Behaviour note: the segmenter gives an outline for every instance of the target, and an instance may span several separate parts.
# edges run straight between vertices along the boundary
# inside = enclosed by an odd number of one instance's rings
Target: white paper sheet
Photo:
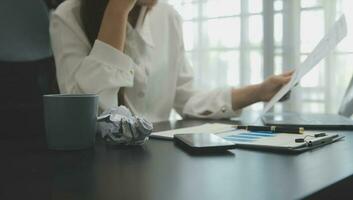
[[[217,123],[207,123],[202,125],[186,128],[176,129],[172,130],[157,132],[153,132],[150,137],[153,138],[172,139],[173,139],[174,135],[174,134],[203,133],[213,133],[213,134],[230,131],[235,130],[234,125]]]
[[[306,59],[303,63],[296,68],[294,73],[290,82],[282,87],[276,94],[266,105],[260,117],[261,117],[273,107],[276,102],[277,102],[284,96],[300,81],[302,77],[306,74],[322,60],[328,56],[332,52],[342,39],[346,37],[347,33],[347,29],[345,17],[343,14],[340,18],[333,26],[330,30],[319,43],[312,52]]]

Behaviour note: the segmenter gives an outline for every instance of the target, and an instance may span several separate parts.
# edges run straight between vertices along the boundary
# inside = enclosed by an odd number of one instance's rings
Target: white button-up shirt
[[[231,96],[231,88],[222,88],[209,91],[198,91],[194,89],[193,84],[194,76],[190,65],[186,57],[183,43],[182,20],[176,11],[169,5],[162,3],[157,4],[152,10],[148,12],[143,22],[137,25],[135,29],[128,25],[124,53],[97,39],[92,47],[83,30],[80,14],[80,0],[67,0],[52,14],[50,30],[53,51],[55,57],[58,83],[61,93],[79,94],[86,93],[98,94],[100,111],[118,105],[118,92],[121,87],[125,88],[124,95],[125,104],[133,113],[144,117],[153,122],[167,120],[173,107],[180,115],[203,118],[227,118],[236,116],[240,113],[232,111]]]

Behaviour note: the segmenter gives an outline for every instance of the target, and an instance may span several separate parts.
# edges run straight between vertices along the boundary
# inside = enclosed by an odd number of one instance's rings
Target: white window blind
[[[184,20],[183,28],[187,54],[193,65],[196,77],[196,88],[207,89],[229,85],[238,87],[263,81],[268,76],[273,73],[278,74],[288,70],[297,65],[308,55],[323,36],[327,30],[342,13],[346,14],[348,26],[348,36],[339,46],[333,54],[302,79],[300,84],[292,93],[291,100],[285,103],[276,105],[274,111],[293,111],[319,113],[337,113],[342,98],[346,88],[353,74],[353,35],[350,31],[353,27],[353,1],[349,0],[168,0],[180,13]],[[263,105],[259,103],[250,108],[261,111]]]

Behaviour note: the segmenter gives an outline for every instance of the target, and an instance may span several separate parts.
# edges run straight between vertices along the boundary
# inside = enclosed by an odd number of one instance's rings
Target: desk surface
[[[94,149],[81,151],[63,152],[47,151],[44,139],[0,139],[1,168],[0,173],[0,199],[73,199],[77,200],[108,199],[176,200],[255,199],[294,199],[306,197],[335,197],[353,194],[349,191],[353,182],[353,132],[342,132],[346,139],[326,147],[296,155],[290,155],[239,149],[234,150],[227,154],[215,155],[192,156],[177,147],[170,141],[157,140],[151,139],[145,146],[138,148],[114,148],[106,146],[102,141],[98,141]],[[163,130],[200,124],[205,121],[187,120],[174,123],[168,122],[156,124],[156,130]]]

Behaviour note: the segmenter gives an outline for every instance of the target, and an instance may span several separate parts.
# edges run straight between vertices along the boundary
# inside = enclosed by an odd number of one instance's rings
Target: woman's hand
[[[281,75],[275,75],[271,76],[262,83],[260,84],[252,85],[241,88],[233,88],[232,93],[232,104],[233,110],[236,110],[241,109],[247,106],[260,101],[268,101],[280,90],[282,86],[289,82],[292,76],[293,72],[294,71],[290,71]]]
[[[291,79],[293,72],[294,71],[290,71],[281,75],[275,75],[271,76],[262,83],[259,86],[258,99],[261,101],[268,101],[280,90],[282,86],[288,83]]]
[[[137,2],[137,0],[109,0],[109,2],[108,6],[114,7],[114,9],[118,12],[125,15],[129,14],[129,13],[133,8]]]
[[[137,3],[138,5],[143,6],[147,6],[148,8],[149,9],[150,9],[157,4],[158,0],[138,0]]]
[[[99,40],[108,44],[123,52],[125,43],[126,35],[126,29],[128,21],[128,17],[130,12],[136,4],[137,0],[109,0],[108,4],[105,10],[103,18],[100,29],[98,35]]]

